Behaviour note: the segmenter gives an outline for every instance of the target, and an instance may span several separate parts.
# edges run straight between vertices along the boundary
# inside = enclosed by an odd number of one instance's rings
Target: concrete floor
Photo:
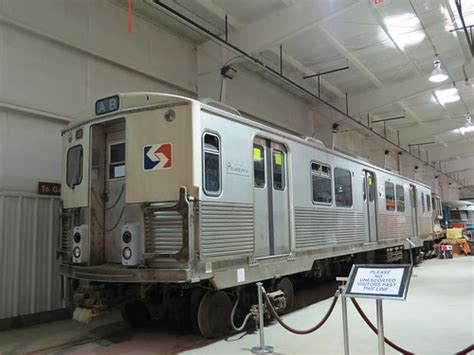
[[[385,335],[401,346],[417,354],[452,354],[474,343],[474,257],[460,257],[450,260],[427,260],[415,269],[406,301],[384,301]],[[181,353],[186,354],[250,354],[249,349],[259,343],[258,333],[250,334],[238,339],[242,335],[235,335],[225,340],[205,340],[196,335],[189,335],[153,328],[130,330],[121,320],[116,312],[90,325],[85,325],[69,320],[34,326],[0,333],[0,354],[157,354]],[[266,343],[274,346],[276,354],[343,354],[341,310],[339,301],[332,315],[325,325],[315,333],[302,336],[289,333],[276,323],[265,327]],[[357,314],[352,304],[348,303],[349,309],[350,354],[377,354],[377,338]],[[284,320],[289,324],[300,329],[308,328],[316,323],[327,310],[331,300],[327,299],[284,316]],[[370,318],[375,322],[375,300],[360,299],[359,302]],[[386,354],[398,353],[386,346]]]

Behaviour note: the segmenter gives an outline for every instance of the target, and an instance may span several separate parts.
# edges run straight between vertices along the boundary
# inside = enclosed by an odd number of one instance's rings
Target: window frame
[[[66,154],[66,185],[72,189],[73,189],[81,184],[83,180],[83,175],[84,153],[84,149],[82,144],[76,144],[76,145],[69,147]],[[71,185],[69,183],[69,155],[72,149],[78,148],[77,147],[81,148],[80,149],[80,178],[78,182]]]
[[[207,130],[202,133],[201,141],[202,147],[202,153],[201,157],[202,161],[202,189],[205,194],[210,197],[219,197],[222,193],[223,189],[222,184],[222,141],[221,137],[218,132],[209,130]],[[213,154],[218,156],[219,167],[218,171],[219,179],[219,189],[216,191],[208,191],[206,188],[206,177],[205,170],[206,166],[205,159],[206,152],[210,154]],[[205,136],[208,135],[215,136],[218,140],[218,151],[217,153],[205,148]]]
[[[265,150],[265,146],[259,143],[253,142],[252,147],[252,153],[253,173],[253,182],[254,188],[263,189],[267,188],[267,178],[266,173],[267,171],[265,155],[266,154]],[[258,186],[256,185],[255,172],[255,165],[254,150],[257,146],[262,149],[263,171],[264,182],[263,186]]]
[[[313,204],[315,205],[319,205],[332,206],[334,202],[333,179],[333,170],[331,165],[326,163],[322,163],[318,161],[312,160],[310,162],[310,177],[311,195],[311,199]],[[313,164],[317,164],[329,168],[329,177],[326,179],[329,179],[330,183],[330,188],[331,202],[324,202],[316,201],[313,199],[314,195],[313,176]],[[321,177],[326,178],[321,175],[315,175]]]
[[[396,204],[395,202],[396,208],[396,212],[404,213],[406,211],[405,198],[405,190],[404,185],[399,184],[395,184],[395,198]],[[402,190],[403,202],[403,210],[399,210],[399,199],[398,190],[399,186]]]
[[[347,208],[353,208],[354,204],[354,200],[353,187],[354,185],[352,180],[353,176],[353,172],[350,170],[345,168],[335,167],[334,168],[332,173],[333,177],[333,187],[332,187],[334,191],[334,206],[338,207]],[[349,172],[350,181],[351,195],[351,205],[338,205],[336,195],[336,170],[339,170]]]
[[[385,210],[389,212],[396,212],[396,184],[393,182],[387,180],[384,182],[385,196]],[[388,209],[387,202],[387,184],[391,184],[393,187],[393,200],[390,201],[393,201],[393,209]]]
[[[126,167],[126,160],[125,160],[118,162],[113,163],[111,162],[112,154],[112,146],[122,144],[124,144],[124,159],[126,159],[126,142],[121,140],[122,141],[117,141],[109,143],[108,148],[108,157],[107,161],[108,173],[107,171],[108,180],[113,180],[122,179],[126,177],[126,171],[123,176],[117,177],[111,177],[110,173],[110,169],[113,164],[114,166],[123,164],[124,167]]]
[[[427,194],[425,194],[426,198],[426,212],[430,213],[431,211],[432,213],[431,199],[431,195]]]

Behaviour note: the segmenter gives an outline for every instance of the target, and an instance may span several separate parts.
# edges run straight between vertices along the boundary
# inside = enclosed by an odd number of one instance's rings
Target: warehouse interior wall
[[[434,186],[434,179],[428,168],[415,169],[416,161],[397,156],[397,152],[391,150],[387,156],[385,145],[378,140],[359,132],[346,122],[344,117],[333,110],[277,83],[248,65],[237,60],[238,72],[234,80],[222,79],[219,69],[229,61],[229,54],[211,42],[198,46],[139,16],[134,16],[132,33],[127,33],[127,13],[124,9],[109,1],[78,0],[0,0],[0,178],[1,218],[0,239],[4,246],[13,245],[12,250],[39,260],[51,260],[54,254],[57,235],[58,211],[56,199],[42,199],[37,194],[37,181],[61,182],[61,131],[77,114],[98,99],[118,92],[145,91],[174,93],[192,97],[221,99],[245,113],[303,135],[320,139],[327,146],[360,157],[380,166],[426,182]],[[34,297],[21,303],[5,304],[0,317],[13,317],[56,309],[63,306],[57,296],[52,303],[35,302],[35,298],[59,294],[58,274],[53,260],[44,283],[50,288],[35,297],[38,283],[8,285],[12,301],[23,287],[26,294]],[[459,198],[459,188],[442,179],[436,182],[441,193],[450,200]],[[41,241],[50,238],[48,248],[28,249],[40,239],[37,234],[27,232],[36,229],[41,230]],[[22,262],[12,265],[14,273],[23,270]],[[333,123],[342,123],[341,131],[333,133]],[[25,230],[18,221],[31,221]],[[339,108],[344,101],[340,98],[334,102]]]

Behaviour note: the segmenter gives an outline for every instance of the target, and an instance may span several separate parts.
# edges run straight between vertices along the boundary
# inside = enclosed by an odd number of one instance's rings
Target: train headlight
[[[73,254],[75,258],[79,258],[81,255],[81,249],[78,247],[74,247],[73,252]]]
[[[125,231],[127,232],[124,232],[122,236],[123,242],[127,244],[131,242],[132,237],[131,233],[129,231]]]
[[[129,247],[125,247],[124,249],[123,247],[122,255],[124,259],[129,260],[131,258],[132,254],[132,252],[130,248]]]
[[[73,239],[75,243],[79,243],[81,240],[81,234],[77,232],[76,232],[73,237]]]

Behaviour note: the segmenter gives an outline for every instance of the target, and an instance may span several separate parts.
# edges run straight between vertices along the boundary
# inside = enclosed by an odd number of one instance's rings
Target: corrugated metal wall
[[[59,199],[48,196],[11,192],[0,192],[0,319],[14,317],[59,309],[64,307],[61,295],[61,290],[58,259],[56,259],[57,241],[59,230]]]

